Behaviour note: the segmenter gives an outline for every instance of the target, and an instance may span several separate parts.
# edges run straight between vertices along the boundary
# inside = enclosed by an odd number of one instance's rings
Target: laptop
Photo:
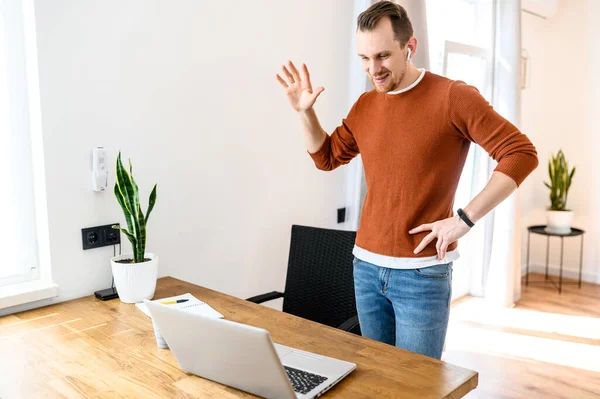
[[[297,398],[308,399],[320,396],[355,369],[356,364],[291,348],[273,343],[267,330],[223,319],[208,318],[166,305],[146,300],[144,302],[153,320],[172,351],[181,368],[185,371],[222,384],[266,398]]]

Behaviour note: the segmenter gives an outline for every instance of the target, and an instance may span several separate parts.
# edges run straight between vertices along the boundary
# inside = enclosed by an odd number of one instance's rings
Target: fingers
[[[283,78],[280,77],[279,74],[276,74],[276,77],[279,82],[283,87],[287,89],[288,87],[288,85]]]
[[[303,83],[305,83],[306,88],[312,91],[312,87],[310,79],[310,75],[306,65],[304,64],[302,64],[302,69],[301,67],[302,72],[302,76],[301,76]]]
[[[440,260],[445,258],[446,254],[447,248],[449,244],[446,240],[442,240],[442,242],[440,246],[439,257]]]
[[[313,92],[312,99],[314,102],[320,94],[324,91],[324,89],[323,87],[319,87]]]
[[[433,232],[432,232],[426,236],[417,247],[414,251],[414,254],[418,254],[419,253],[435,238],[436,238],[436,234]]]
[[[450,243],[447,239],[443,238],[438,238],[438,242],[436,245],[436,247],[438,255],[438,260],[440,260],[444,259],[446,255],[447,249]]]
[[[432,230],[433,225],[430,223],[426,224],[424,224],[415,228],[414,228],[409,231],[409,234],[413,234],[425,231],[429,231]]]
[[[301,80],[300,74],[294,65],[291,61],[288,61],[288,65],[295,81],[300,82]]]
[[[287,66],[282,66],[282,70],[283,72],[286,76],[290,83],[293,84],[295,83],[295,80],[292,74],[286,67]]]
[[[312,85],[310,79],[310,75],[307,66],[303,63],[301,69],[302,73],[298,72],[297,68],[295,66],[292,61],[288,61],[287,65],[283,65],[282,68],[283,73],[287,79],[287,83],[282,77],[278,75],[277,79],[286,88],[291,84],[300,83],[303,89],[307,89],[312,93]]]

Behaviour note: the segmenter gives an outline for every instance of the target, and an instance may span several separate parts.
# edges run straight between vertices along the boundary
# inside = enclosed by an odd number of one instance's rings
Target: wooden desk
[[[255,396],[182,372],[170,350],[157,348],[150,319],[134,306],[115,300],[103,302],[91,296],[0,318],[0,398],[120,398],[250,398]],[[189,292],[210,304],[228,319],[267,329],[275,342],[356,363],[358,368],[324,395],[328,398],[460,398],[477,386],[479,376],[476,372],[432,359],[309,321],[234,297],[172,278],[163,278],[158,281],[155,299]]]

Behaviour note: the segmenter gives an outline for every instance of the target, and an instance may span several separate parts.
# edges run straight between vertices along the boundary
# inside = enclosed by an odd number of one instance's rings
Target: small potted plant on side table
[[[571,226],[574,212],[566,208],[567,196],[575,171],[575,167],[570,171],[563,152],[560,149],[556,156],[551,155],[548,167],[550,183],[544,183],[550,190],[550,197],[551,205],[547,210],[547,226],[545,230],[550,233],[567,234],[571,232]]]

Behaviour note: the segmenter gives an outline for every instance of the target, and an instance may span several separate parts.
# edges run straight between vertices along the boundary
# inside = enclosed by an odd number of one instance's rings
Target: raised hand
[[[280,84],[284,87],[287,98],[292,108],[298,112],[306,111],[312,108],[317,98],[324,89],[323,87],[319,87],[313,91],[308,70],[305,64],[302,64],[302,73],[300,74],[292,62],[289,60],[287,65],[282,66],[282,70],[287,79],[287,81],[278,74],[275,75]]]

